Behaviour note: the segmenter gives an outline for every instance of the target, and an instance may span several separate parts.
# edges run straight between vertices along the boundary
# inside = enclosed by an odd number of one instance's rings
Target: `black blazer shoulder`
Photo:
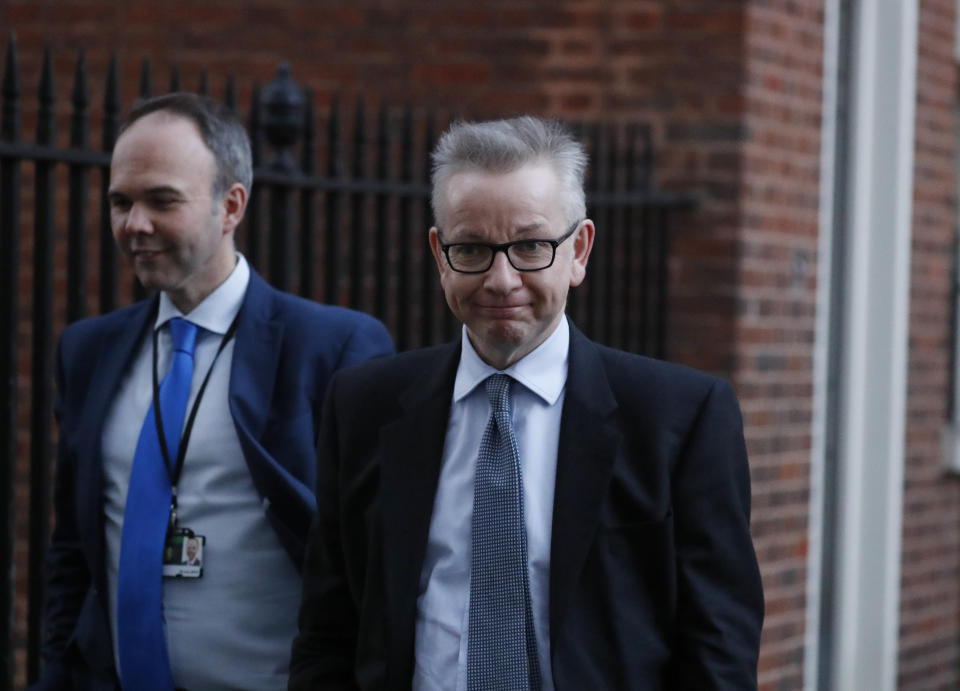
[[[729,386],[729,382],[723,378],[683,365],[611,348],[588,339],[571,325],[574,336],[572,349],[576,350],[581,348],[594,350],[608,375],[607,382],[618,399],[636,398],[639,393],[667,398],[677,397],[684,400],[701,398],[712,388]]]

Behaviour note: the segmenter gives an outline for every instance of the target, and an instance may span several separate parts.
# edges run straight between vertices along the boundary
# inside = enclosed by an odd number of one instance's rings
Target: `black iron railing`
[[[109,223],[107,196],[110,152],[116,139],[121,103],[117,63],[112,58],[106,73],[99,147],[92,146],[88,77],[82,54],[76,62],[68,149],[56,146],[55,93],[49,50],[45,55],[39,84],[35,144],[22,139],[21,86],[16,50],[11,39],[6,55],[0,116],[0,452],[5,460],[0,469],[0,537],[4,567],[0,578],[0,687],[13,688],[13,649],[25,643],[14,639],[14,576],[27,579],[27,678],[38,677],[43,556],[49,533],[51,471],[53,454],[52,357],[59,314],[68,324],[93,312],[102,313],[144,293],[118,263]],[[444,303],[425,235],[432,222],[429,200],[429,153],[446,116],[428,110],[380,105],[371,116],[362,100],[348,112],[334,99],[321,115],[319,128],[312,93],[299,90],[284,65],[273,82],[253,91],[249,122],[255,162],[255,184],[238,242],[251,263],[275,285],[311,298],[372,312],[388,325],[400,350],[454,337],[458,328]],[[571,295],[568,311],[589,336],[616,347],[663,357],[667,330],[668,215],[690,200],[654,189],[649,128],[635,124],[595,123],[574,125],[592,157],[587,206],[599,232],[586,283]],[[16,472],[28,459],[17,455],[18,410],[29,404],[29,502],[17,508],[29,511],[27,566],[13,563],[14,546],[24,539],[15,533],[14,495]],[[32,228],[21,220],[23,167],[32,166]],[[21,244],[32,244],[32,293],[24,296],[20,291]],[[66,166],[68,186],[65,209],[58,206],[57,169]],[[18,353],[18,336],[23,319],[31,321],[29,353]],[[149,62],[143,61],[139,95],[151,96],[153,80]],[[227,78],[223,102],[237,108],[234,80]],[[29,367],[29,385],[18,390],[18,375]],[[97,279],[90,277],[91,245],[95,245]],[[181,89],[179,71],[170,75],[170,90]],[[207,93],[207,75],[201,75],[197,91]]]

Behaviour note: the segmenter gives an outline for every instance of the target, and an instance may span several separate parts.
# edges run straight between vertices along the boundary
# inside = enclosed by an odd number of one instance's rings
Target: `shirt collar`
[[[565,316],[548,338],[531,352],[502,371],[518,381],[550,405],[554,404],[563,390],[568,372],[569,326]],[[462,330],[462,343],[461,356],[455,380],[453,396],[454,402],[458,402],[470,393],[489,376],[499,371],[484,362],[479,356],[468,338],[465,325]]]
[[[237,264],[227,279],[189,313],[185,315],[176,307],[165,291],[161,292],[155,329],[159,329],[169,320],[176,317],[183,317],[205,330],[222,335],[226,333],[241,307],[250,277],[249,265],[242,253],[236,252]]]

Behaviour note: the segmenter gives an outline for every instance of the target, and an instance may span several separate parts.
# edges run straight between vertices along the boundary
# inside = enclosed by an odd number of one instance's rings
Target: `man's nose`
[[[499,292],[507,292],[517,288],[522,285],[522,280],[519,271],[514,268],[510,262],[505,251],[495,253],[492,266],[484,275],[484,286],[489,289]]]
[[[136,233],[148,233],[153,231],[152,223],[150,215],[144,205],[137,203],[133,203],[128,211],[124,220],[124,228],[127,232]]]
[[[115,209],[112,214],[113,228],[114,233],[150,233],[153,229],[153,224],[150,219],[150,214],[143,204],[136,202],[132,202],[127,210],[118,212]]]
[[[139,233],[149,233],[153,228],[153,223],[150,219],[150,214],[144,204],[135,203],[130,206],[130,210],[127,214],[127,225],[131,231]]]

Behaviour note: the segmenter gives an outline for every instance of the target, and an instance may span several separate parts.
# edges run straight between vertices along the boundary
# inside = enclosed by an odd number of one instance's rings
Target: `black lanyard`
[[[194,421],[202,398],[214,367],[219,356],[236,332],[239,315],[239,311],[223,338],[198,391],[180,440],[176,462],[171,468],[169,453],[163,429],[159,398],[159,389],[157,369],[158,359],[158,329],[153,330],[153,405],[155,421],[163,460],[170,479],[172,490],[172,509],[175,510],[177,502],[177,485],[182,471],[187,447],[191,434]]]

